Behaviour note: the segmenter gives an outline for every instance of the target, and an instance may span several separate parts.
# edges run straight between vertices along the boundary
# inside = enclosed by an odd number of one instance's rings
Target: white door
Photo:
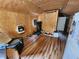
[[[73,16],[73,22],[71,26],[72,30],[68,37],[68,38],[65,49],[64,54],[62,59],[79,59],[79,12],[77,13]]]

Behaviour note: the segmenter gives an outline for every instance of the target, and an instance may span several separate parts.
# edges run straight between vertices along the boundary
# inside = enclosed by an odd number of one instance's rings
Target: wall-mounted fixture
[[[25,32],[24,27],[23,25],[17,25],[16,29],[17,33],[19,33],[20,34]]]

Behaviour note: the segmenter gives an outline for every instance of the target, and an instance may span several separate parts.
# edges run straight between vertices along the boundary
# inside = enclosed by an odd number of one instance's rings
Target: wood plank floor
[[[24,47],[23,51],[21,55],[21,59],[62,59],[64,49],[65,45],[66,44],[62,41],[55,38],[52,38],[44,35],[40,35],[40,36],[37,41],[33,43],[28,40],[28,39],[24,41],[25,43],[25,49]]]

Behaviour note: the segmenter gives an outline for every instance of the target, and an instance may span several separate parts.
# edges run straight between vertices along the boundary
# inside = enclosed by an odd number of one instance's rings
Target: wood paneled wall
[[[43,21],[42,22],[42,29],[46,32],[52,32],[56,30],[56,27],[58,15],[58,11],[54,11],[56,12],[48,13],[44,13],[39,15],[39,20]]]
[[[40,19],[42,22],[42,29],[47,32],[51,32],[55,31],[56,27],[57,18],[58,14],[58,11],[51,13],[44,13],[39,15],[39,18],[38,15],[34,15],[29,13],[27,14],[15,12],[8,11],[4,10],[0,10],[0,32],[5,32],[6,33],[11,37],[25,36],[32,34],[36,29],[34,28],[32,24],[32,20],[36,18]],[[25,31],[25,33],[23,34],[18,34],[16,31],[16,29],[17,25],[21,25],[19,24],[24,25]]]
[[[37,16],[35,16],[29,13],[28,14],[16,13],[16,12],[10,12],[10,11],[6,11],[6,10],[0,10],[0,28],[1,29],[0,32],[4,31],[5,33],[7,33],[10,37],[16,37],[19,36],[20,34],[17,33],[16,30],[17,25],[19,25],[21,24],[24,25],[24,28],[25,28],[25,33],[23,35],[28,35],[31,34],[32,32],[35,31],[35,28],[33,28],[33,26],[32,26],[32,20],[33,18],[37,18]],[[22,35],[21,36],[22,36]]]

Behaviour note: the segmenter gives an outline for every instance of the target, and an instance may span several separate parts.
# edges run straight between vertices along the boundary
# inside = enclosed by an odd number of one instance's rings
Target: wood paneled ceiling
[[[32,14],[41,13],[45,11],[52,11],[53,10],[59,9],[62,13],[65,13],[69,15],[71,15],[74,14],[75,12],[79,11],[79,8],[78,5],[79,5],[79,0],[0,0],[0,9],[5,9],[10,11],[16,11],[16,12],[28,13],[28,11],[29,11],[30,13],[32,13]],[[29,10],[27,11],[27,10]]]
[[[37,5],[37,6],[42,8],[43,10],[47,10],[58,9],[63,8],[63,6],[69,1],[67,0],[32,0],[33,3]]]
[[[2,9],[16,12],[27,13],[29,12],[33,14],[34,13],[41,13],[42,11],[42,9],[41,9],[31,2],[30,2],[27,0],[0,0],[0,9]]]
[[[72,14],[79,11],[79,6],[78,8],[79,4],[79,0],[69,0],[66,6],[62,11],[63,12],[68,14]]]
[[[79,0],[28,0],[30,1],[34,4],[36,5],[45,11],[57,9],[60,9],[60,11],[69,15],[71,15],[78,11],[79,11],[79,6],[78,8],[79,2]]]

